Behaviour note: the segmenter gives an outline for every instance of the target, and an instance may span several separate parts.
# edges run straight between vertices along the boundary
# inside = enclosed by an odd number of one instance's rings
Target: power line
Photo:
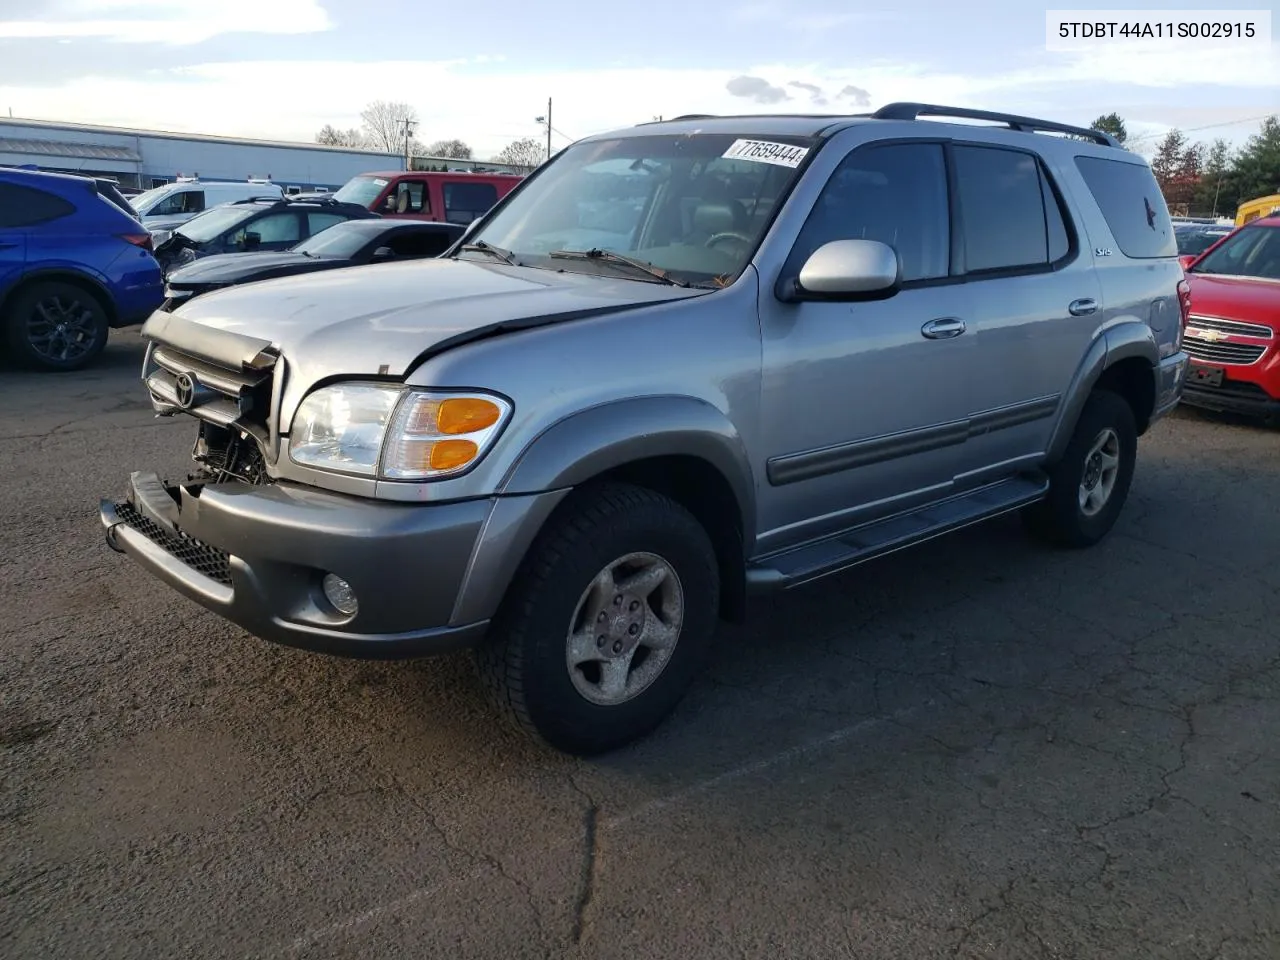
[[[1275,115],[1275,112],[1264,115],[1221,122],[1189,128],[1177,128],[1183,133],[1199,132],[1205,130],[1238,125],[1265,120]],[[1147,140],[1157,139],[1167,135],[1167,133],[1153,133],[1126,139],[1126,145]]]

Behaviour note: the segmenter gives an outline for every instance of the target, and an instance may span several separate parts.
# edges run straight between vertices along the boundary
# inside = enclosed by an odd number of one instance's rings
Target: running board
[[[824,540],[809,543],[749,563],[747,570],[747,584],[752,591],[788,589],[840,572],[867,561],[1021,508],[1043,499],[1048,489],[1048,479],[1040,474],[1012,478],[912,510],[865,524]]]

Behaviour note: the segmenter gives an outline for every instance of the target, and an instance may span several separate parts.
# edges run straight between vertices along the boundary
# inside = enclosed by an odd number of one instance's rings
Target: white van
[[[258,197],[282,197],[283,192],[280,186],[270,181],[221,182],[181,179],[175,182],[151,189],[132,198],[130,202],[148,228],[173,228],[207,209],[226,203]]]

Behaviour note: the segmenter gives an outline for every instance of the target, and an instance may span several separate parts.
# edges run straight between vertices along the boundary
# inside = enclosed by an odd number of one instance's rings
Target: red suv
[[[467,224],[484,213],[522,181],[523,177],[515,174],[489,174],[462,172],[400,172],[368,173],[354,177],[333,195],[335,200],[357,204],[385,217],[400,218]]]
[[[1191,359],[1182,400],[1189,405],[1215,410],[1266,416],[1280,415],[1280,262],[1280,215],[1253,221],[1223,238],[1195,259],[1185,271],[1190,284],[1191,314],[1184,333],[1183,347]]]

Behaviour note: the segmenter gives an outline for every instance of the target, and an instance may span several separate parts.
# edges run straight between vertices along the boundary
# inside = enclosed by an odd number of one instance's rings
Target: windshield
[[[1206,250],[1230,231],[1223,231],[1185,230],[1176,232],[1177,247],[1179,255],[1198,255]]]
[[[291,248],[295,252],[302,253],[315,257],[349,258],[353,256],[369,242],[372,234],[362,226],[354,226],[360,221],[347,221],[327,228]]]
[[[552,251],[601,249],[655,265],[675,279],[697,284],[725,283],[745,269],[772,217],[797,178],[797,169],[813,143],[809,139],[782,137],[755,141],[730,135],[675,135],[666,134],[581,143],[570,147],[519,192],[468,240],[507,250],[520,265],[586,272],[609,271],[643,281],[644,273],[626,268],[612,270],[606,261],[551,258]]]
[[[216,207],[189,220],[174,231],[198,243],[205,243],[219,236],[228,230],[252,216],[261,209],[252,203],[243,206],[235,205]]]
[[[1269,226],[1251,226],[1240,229],[1194,266],[1190,272],[1197,274],[1213,274],[1276,280],[1280,280],[1280,228]]]
[[[362,177],[351,178],[346,184],[332,195],[339,202],[356,204],[364,207],[369,208],[389,182],[386,178]]]

